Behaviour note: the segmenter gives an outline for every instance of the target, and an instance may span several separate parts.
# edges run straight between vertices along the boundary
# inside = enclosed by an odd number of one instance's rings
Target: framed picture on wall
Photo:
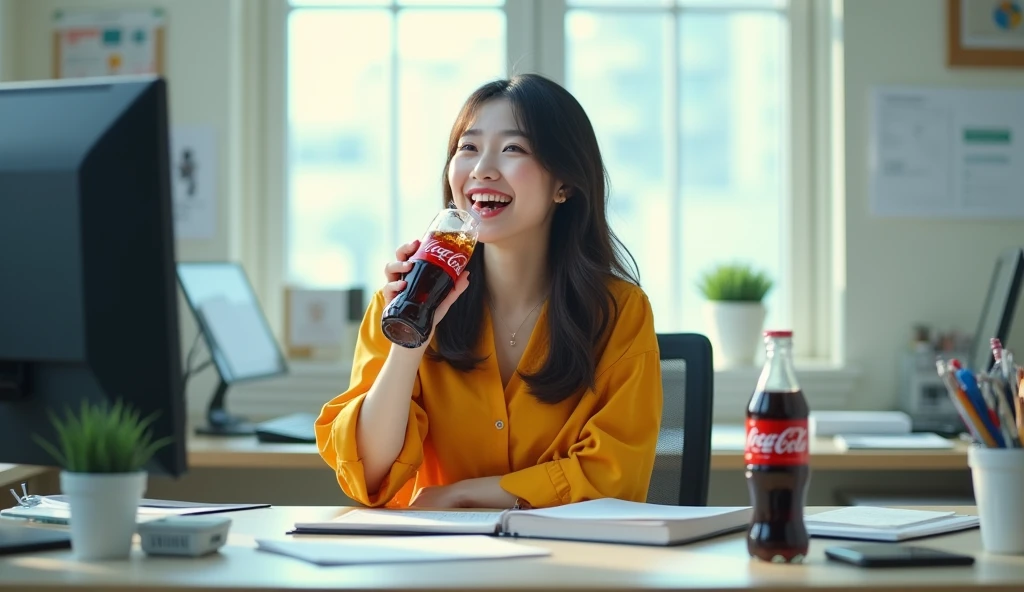
[[[947,62],[949,66],[1002,67],[1024,68],[1024,0],[947,0],[948,40]]]

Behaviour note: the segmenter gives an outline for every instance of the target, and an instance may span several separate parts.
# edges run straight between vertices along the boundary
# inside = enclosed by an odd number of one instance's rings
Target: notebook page
[[[673,506],[633,502],[609,498],[575,503],[552,508],[522,511],[523,515],[538,516],[552,518],[580,520],[611,520],[634,521],[642,520],[659,521],[698,519],[722,515],[746,510],[746,507],[697,507]]]
[[[358,509],[348,512],[330,521],[337,524],[379,526],[438,526],[461,525],[493,525],[498,523],[502,517],[502,512],[430,511]]]
[[[865,506],[853,506],[806,516],[804,522],[823,525],[865,528],[896,529],[953,516],[955,512],[912,510]]]

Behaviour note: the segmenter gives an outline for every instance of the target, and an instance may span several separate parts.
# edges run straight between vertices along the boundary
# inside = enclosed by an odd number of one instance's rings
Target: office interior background
[[[1024,220],[874,217],[869,208],[870,98],[876,86],[901,85],[940,88],[1021,88],[1024,69],[947,67],[946,0],[211,0],[121,1],[0,0],[0,81],[51,78],[54,58],[53,14],[62,8],[160,7],[166,16],[165,74],[169,82],[172,125],[211,128],[216,142],[216,207],[212,236],[177,241],[178,260],[239,260],[249,274],[275,334],[283,336],[286,287],[377,289],[396,245],[419,236],[440,204],[440,179],[449,128],[461,103],[476,85],[520,72],[540,72],[562,83],[581,100],[597,131],[611,180],[609,210],[613,227],[636,259],[661,332],[704,331],[697,277],[717,262],[743,261],[765,270],[777,283],[767,299],[767,325],[794,329],[798,375],[812,409],[893,409],[899,404],[901,364],[916,324],[970,332],[978,321],[992,267],[1001,250],[1024,243]],[[231,411],[257,418],[317,409],[348,384],[347,361],[292,360],[288,377],[234,387],[228,399]],[[738,422],[761,369],[756,365],[716,373],[715,422]],[[217,377],[208,371],[189,382],[189,414],[201,417]],[[255,469],[232,484],[219,484],[225,499],[242,483],[266,482]],[[189,346],[197,328],[182,303],[182,344]],[[292,477],[273,492],[283,504],[304,481]],[[334,476],[325,473],[303,477],[329,492]]]

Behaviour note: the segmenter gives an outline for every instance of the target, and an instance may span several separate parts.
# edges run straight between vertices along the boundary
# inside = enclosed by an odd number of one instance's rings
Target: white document
[[[953,516],[955,512],[939,511],[907,510],[893,508],[864,506],[852,506],[807,516],[804,521],[809,523],[871,528],[898,528]]]
[[[218,184],[216,130],[211,126],[177,126],[171,132],[171,156],[170,160],[174,216],[175,239],[212,239],[216,233]]]
[[[322,566],[331,566],[365,564],[425,562],[533,557],[551,555],[550,550],[499,540],[492,537],[477,535],[458,536],[404,537],[382,537],[334,540],[329,541],[281,540],[257,539],[258,550],[289,556]]]
[[[806,529],[811,536],[894,542],[974,528],[979,525],[979,518],[975,516],[958,515],[952,512],[940,512],[864,506],[854,506],[805,516]]]
[[[880,87],[873,95],[869,166],[872,215],[884,217],[910,217],[1000,219],[1024,218],[1024,183],[1020,174],[1024,161],[1024,90],[983,90]]]

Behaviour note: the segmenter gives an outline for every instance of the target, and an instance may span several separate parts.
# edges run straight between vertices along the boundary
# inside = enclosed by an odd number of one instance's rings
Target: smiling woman
[[[645,501],[654,459],[662,402],[659,354],[651,306],[625,261],[606,219],[604,166],[589,118],[572,95],[552,81],[534,74],[485,84],[469,97],[452,128],[444,172],[444,202],[480,212],[479,242],[466,270],[435,314],[432,339],[421,348],[409,349],[391,344],[380,330],[380,311],[404,286],[403,275],[419,241],[400,246],[364,319],[353,365],[351,388],[325,405],[315,425],[319,450],[348,496],[367,505],[511,507],[515,504],[541,507],[605,497]]]

